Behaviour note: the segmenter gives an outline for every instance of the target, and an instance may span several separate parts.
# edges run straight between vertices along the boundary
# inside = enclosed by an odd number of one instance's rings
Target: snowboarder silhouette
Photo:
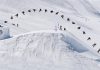
[[[100,52],[100,48],[97,52],[99,53]]]
[[[47,9],[45,9],[45,12],[47,12]]]
[[[77,29],[81,29],[81,27],[77,27]]]
[[[39,9],[39,12],[43,11],[41,10],[43,9]]]
[[[17,28],[19,26],[17,23]]]
[[[63,29],[66,30],[66,28]]]
[[[49,11],[52,13],[53,13],[53,10]]]
[[[37,9],[33,9],[34,13],[36,10]]]
[[[15,24],[12,23],[12,25],[16,26],[15,25]]]
[[[22,14],[25,15],[25,12],[23,11],[22,10]]]
[[[62,30],[62,26],[60,26],[60,30]]]
[[[72,24],[75,24],[75,22],[72,22]]]
[[[28,10],[28,12],[31,12],[31,10]]]
[[[7,23],[9,21],[4,21],[4,23]]]
[[[13,17],[12,15],[10,19],[13,19]]]
[[[84,32],[83,30],[83,34],[86,34],[85,30]]]
[[[61,15],[62,18],[64,18],[64,15]]]
[[[89,36],[87,40],[91,40],[91,38]]]
[[[18,13],[14,16],[18,17]]]
[[[95,47],[96,45],[96,43],[95,43],[91,46]]]
[[[0,27],[2,27],[1,24]]]
[[[57,16],[59,12],[56,12],[56,14]]]
[[[67,21],[70,21],[69,17],[68,19],[67,17]]]

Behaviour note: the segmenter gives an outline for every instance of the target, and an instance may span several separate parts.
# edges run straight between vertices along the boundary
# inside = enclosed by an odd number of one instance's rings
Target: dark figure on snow
[[[13,19],[13,17],[12,15],[10,19]]]
[[[63,29],[66,30],[66,28]]]
[[[1,24],[0,27],[2,27]]]
[[[17,23],[17,28],[19,26]]]
[[[83,30],[83,34],[86,34],[85,30],[84,32]]]
[[[53,13],[53,10],[49,11],[52,13]]]
[[[34,13],[36,10],[37,9],[33,9]]]
[[[25,12],[23,11],[22,10],[22,14],[25,15]]]
[[[67,21],[70,21],[69,17],[68,19],[67,17]]]
[[[91,46],[95,47],[96,45],[96,43],[95,43]]]
[[[75,22],[72,22],[72,24],[75,24]]]
[[[28,12],[31,12],[31,10],[28,10]]]
[[[60,26],[60,30],[62,30],[62,26]]]
[[[43,9],[39,9],[39,12],[43,11],[41,10]]]
[[[64,18],[64,15],[61,15],[62,18]]]
[[[7,23],[9,21],[4,21],[4,23]]]
[[[11,24],[14,25],[15,27],[15,24]]]
[[[100,48],[97,52],[99,53],[100,52]]]
[[[91,40],[91,38],[89,36],[87,40]]]
[[[77,29],[81,29],[81,27],[77,27]]]
[[[45,9],[45,12],[47,12],[47,9]]]
[[[57,16],[59,12],[56,12],[56,14]]]
[[[14,16],[18,17],[18,13]]]

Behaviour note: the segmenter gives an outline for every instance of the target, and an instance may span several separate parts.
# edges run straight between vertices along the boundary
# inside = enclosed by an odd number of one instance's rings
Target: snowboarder
[[[2,27],[1,24],[0,27]]]
[[[60,30],[62,30],[62,26],[60,26]]]
[[[53,10],[49,11],[52,13],[53,13]]]
[[[69,17],[68,19],[67,17],[67,21],[70,21]]]
[[[19,26],[17,23],[17,28]]]
[[[10,19],[13,19],[13,17],[12,15]]]
[[[97,52],[99,53],[100,52],[100,48]]]
[[[59,12],[56,12],[56,14],[57,16]]]
[[[87,40],[91,40],[91,38],[89,36]]]
[[[77,27],[77,29],[81,29],[81,27]]]
[[[31,10],[28,10],[28,12],[31,12]]]
[[[64,28],[64,32],[66,29],[67,28]]]
[[[16,26],[15,25],[15,24],[12,23],[12,25]]]
[[[85,30],[84,32],[83,30],[83,34],[86,34]]]
[[[47,9],[45,9],[45,12],[47,12]]]
[[[72,24],[75,24],[75,22],[72,22]]]
[[[9,21],[4,21],[4,23],[7,23]]]
[[[33,9],[34,13],[36,10],[37,9]]]
[[[43,11],[41,10],[43,9],[39,9],[39,12]]]
[[[22,10],[22,14],[25,15],[25,12],[23,11]]]
[[[18,17],[18,13],[14,16]]]
[[[0,36],[3,32],[2,29],[1,31],[0,29]]]
[[[96,43],[95,43],[91,46],[95,47],[96,45]]]
[[[64,15],[61,15],[62,18],[64,18]]]

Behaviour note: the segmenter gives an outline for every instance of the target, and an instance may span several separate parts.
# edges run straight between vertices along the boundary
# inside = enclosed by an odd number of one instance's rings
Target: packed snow
[[[0,70],[76,70],[99,70],[100,68],[100,26],[99,22],[100,13],[99,0],[49,0],[4,0],[0,0]]]

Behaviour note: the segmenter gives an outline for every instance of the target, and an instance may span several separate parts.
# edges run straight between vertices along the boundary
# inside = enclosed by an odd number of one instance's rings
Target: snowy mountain
[[[76,70],[99,70],[100,66],[100,26],[99,21],[100,13],[99,0],[35,0],[4,0],[0,0],[0,70],[50,70]]]

